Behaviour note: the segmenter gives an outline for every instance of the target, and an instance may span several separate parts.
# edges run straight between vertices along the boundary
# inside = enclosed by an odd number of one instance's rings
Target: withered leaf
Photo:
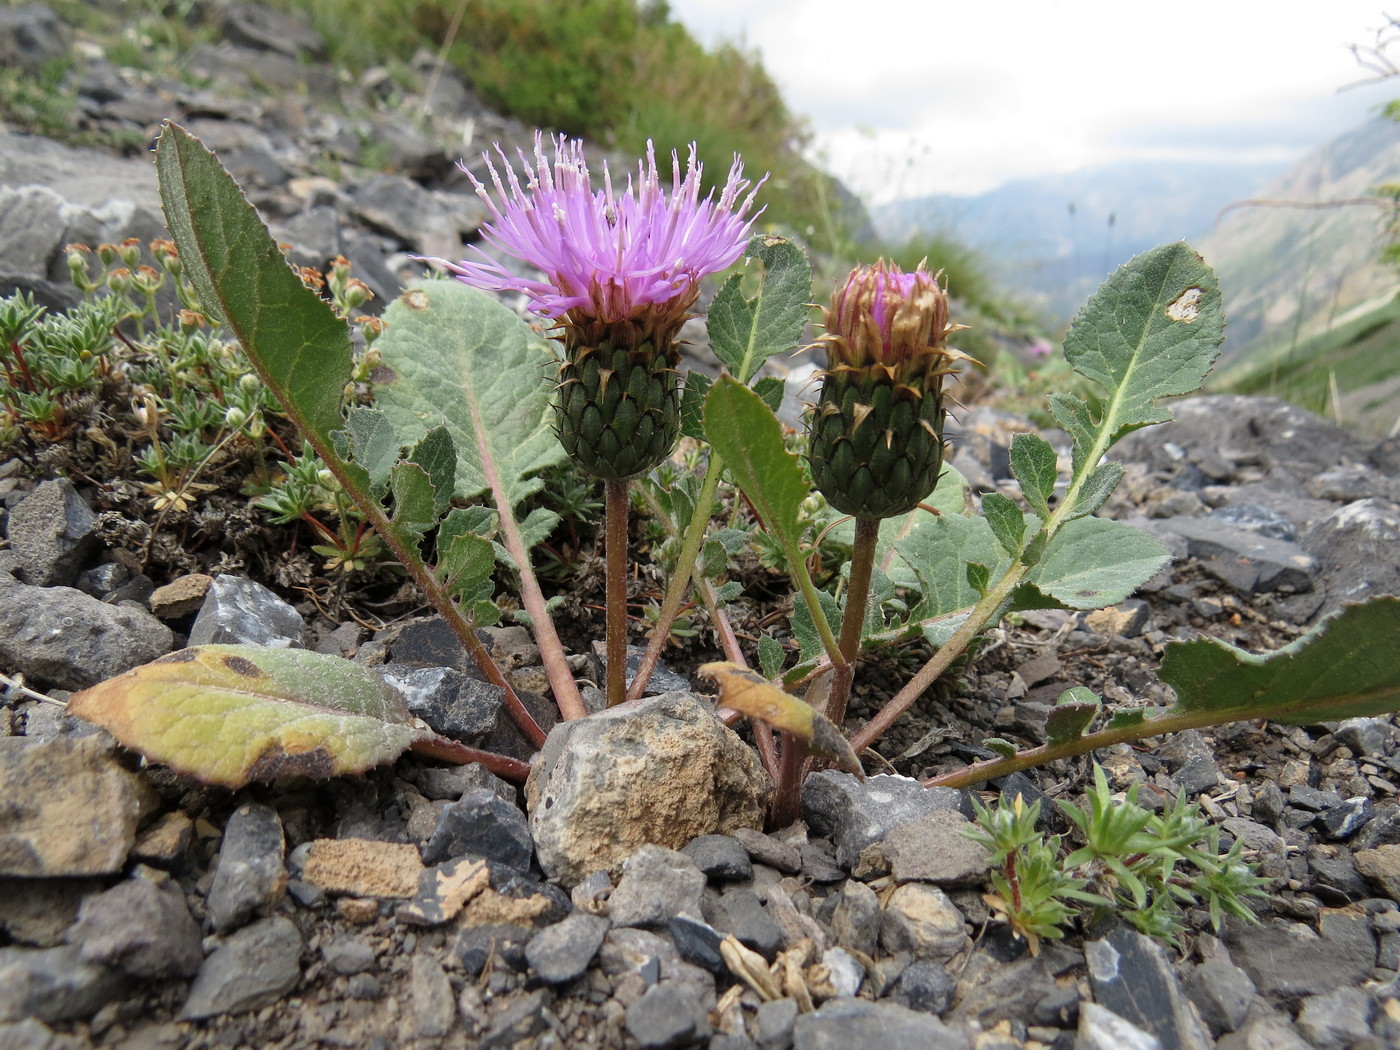
[[[812,752],[833,762],[838,768],[863,778],[863,770],[846,737],[829,719],[802,700],[772,684],[755,671],[738,664],[726,662],[712,662],[698,667],[699,671],[719,684],[721,703],[749,717],[766,723],[776,729],[788,732],[805,741]]]
[[[401,697],[375,674],[346,660],[305,650],[235,645],[209,645],[187,648],[131,670],[72,696],[68,711],[107,729],[123,744],[149,759],[208,783],[238,788],[251,781],[294,775],[321,778],[361,772],[394,759],[413,744],[434,735],[409,712]]]

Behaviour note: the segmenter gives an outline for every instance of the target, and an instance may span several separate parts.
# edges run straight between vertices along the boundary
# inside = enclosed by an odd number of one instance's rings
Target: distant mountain
[[[1232,202],[1255,195],[1268,180],[1282,172],[1285,165],[1173,165],[1164,163],[1128,162],[1086,168],[1069,174],[1015,180],[979,197],[941,195],[905,200],[872,209],[872,218],[883,239],[899,243],[920,232],[945,234],[980,251],[988,261],[992,277],[1008,291],[1038,305],[1054,318],[1069,319],[1109,272],[1138,252],[1165,242],[1197,238],[1212,225],[1219,211]]]
[[[1392,299],[1400,285],[1395,267],[1378,260],[1386,240],[1382,222],[1388,215],[1377,207],[1356,204],[1317,208],[1257,206],[1232,210],[1215,229],[1193,243],[1216,269],[1225,293],[1227,324],[1224,364],[1234,363],[1237,371],[1258,355],[1282,354],[1302,342]],[[1400,124],[1378,117],[1320,147],[1255,195],[1262,200],[1313,203],[1351,200],[1363,197],[1381,183],[1400,181]]]

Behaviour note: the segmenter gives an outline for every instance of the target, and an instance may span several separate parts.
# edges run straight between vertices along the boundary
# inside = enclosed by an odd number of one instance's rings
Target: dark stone
[[[686,986],[676,980],[662,980],[650,988],[626,1010],[625,1024],[628,1031],[643,1048],[665,1048],[685,1045],[709,1035],[710,1027],[703,1005],[697,1002]]]
[[[296,986],[301,976],[300,959],[303,943],[297,927],[289,919],[275,917],[261,920],[234,933],[203,962],[179,1016],[184,1020],[199,1020],[223,1013],[244,1013],[277,1002]]]
[[[956,988],[956,983],[942,964],[928,960],[917,960],[906,966],[886,997],[892,1001],[914,1010],[937,1015],[945,1013],[951,1006]]]
[[[188,978],[195,974],[203,960],[200,929],[191,915],[179,886],[168,880],[159,884],[148,878],[132,878],[84,901],[75,927],[69,931],[68,940],[78,946],[83,962],[112,965],[135,978]]]
[[[1370,798],[1359,796],[1347,800],[1340,805],[1324,810],[1317,819],[1317,825],[1330,840],[1342,840],[1350,837],[1375,816],[1375,810]]]
[[[1341,805],[1343,800],[1337,792],[1323,791],[1304,785],[1294,785],[1289,792],[1289,804],[1294,807],[1319,812],[1329,808]]]
[[[711,834],[699,836],[682,848],[683,852],[692,858],[703,873],[711,880],[732,880],[739,881],[751,878],[753,873],[752,863],[748,853],[738,840],[728,835]]]
[[[822,840],[809,840],[801,844],[800,849],[802,860],[802,874],[814,882],[821,883],[839,882],[846,877],[848,869],[838,864],[830,844]]]
[[[1170,962],[1161,946],[1147,937],[1130,929],[1118,928],[1103,939],[1087,942],[1085,950],[1095,1002],[1159,1039],[1165,1050],[1208,1050],[1211,1042],[1191,1011]]]
[[[753,860],[787,874],[794,874],[800,871],[802,866],[802,855],[797,847],[752,828],[737,828],[729,834],[741,845]]]
[[[956,809],[972,820],[975,815],[965,794],[949,788],[925,788],[915,779],[882,774],[870,777],[862,783],[849,774],[824,769],[809,777],[803,787],[803,816],[817,834],[829,836],[836,848],[836,864],[849,870],[865,847],[882,839],[890,829],[901,824],[913,822],[934,809]]]
[[[72,585],[84,563],[100,545],[92,529],[97,518],[69,480],[60,479],[41,482],[32,493],[10,511],[5,531],[11,547],[20,557],[23,582],[43,587]]]
[[[480,763],[470,763],[465,765],[440,767],[426,767],[418,770],[415,783],[425,798],[432,800],[457,800],[474,789],[490,789],[507,801],[515,802],[517,792],[513,785],[495,776]]]
[[[190,631],[189,642],[191,646],[207,644],[247,644],[271,647],[302,648],[304,627],[300,616],[293,607],[264,586],[250,579],[221,574],[214,577],[202,607]]]
[[[543,980],[551,984],[563,984],[576,979],[584,973],[601,946],[609,927],[608,919],[576,911],[560,921],[539,931],[526,946],[525,955],[528,962]]]
[[[323,57],[325,52],[325,43],[319,34],[291,15],[257,3],[237,3],[229,6],[224,13],[223,31],[225,39],[239,46],[279,53],[295,60],[305,54],[311,57]]]
[[[1371,895],[1365,880],[1358,871],[1350,855],[1344,852],[1335,858],[1318,855],[1310,855],[1307,861],[1314,878],[1313,891],[1323,902],[1335,906],[1340,906],[1350,902],[1359,901]]]
[[[1270,779],[1264,783],[1254,794],[1251,813],[1253,818],[1259,822],[1271,827],[1277,826],[1282,816],[1287,803],[1280,788]]]
[[[1252,532],[1267,538],[1290,543],[1297,541],[1298,531],[1293,522],[1269,508],[1253,503],[1233,503],[1210,511],[1205,517],[1223,522],[1236,528]]]
[[[719,951],[719,946],[725,936],[708,924],[684,915],[677,915],[668,922],[667,928],[673,942],[682,959],[716,974],[726,974],[728,970]]]
[[[1196,730],[1188,730],[1169,737],[1157,751],[1157,757],[1165,761],[1172,776],[1190,798],[1216,788],[1220,774],[1212,749]]]
[[[410,710],[438,733],[468,742],[478,743],[497,729],[506,692],[503,687],[480,681],[450,667],[406,667],[387,665],[378,669],[386,682],[399,691]]]
[[[79,944],[68,944],[53,948],[35,949],[19,947],[0,947],[0,1023],[32,1017],[45,1023],[90,1017],[105,1005],[123,994],[129,985],[125,976],[118,969],[83,961]]]
[[[1275,591],[1289,593],[1311,591],[1318,572],[1317,561],[1300,545],[1273,539],[1209,518],[1171,518],[1165,527],[1186,539],[1189,553],[1205,571],[1244,596]]]
[[[39,73],[47,63],[68,53],[72,33],[68,26],[47,6],[34,4],[25,6],[0,8],[0,67],[17,68],[31,74]]]
[[[793,1028],[793,1050],[851,1050],[856,1047],[918,1047],[922,1050],[968,1050],[967,1037],[962,1031],[945,1025],[934,1016],[887,1001],[871,1002],[859,999],[837,998],[824,1003],[817,1011],[798,1017]]]
[[[1326,582],[1327,608],[1335,608],[1344,602],[1360,602],[1379,595],[1400,594],[1400,564],[1393,555],[1400,541],[1400,510],[1391,502],[1379,500],[1360,500],[1340,508],[1308,530],[1303,539],[1305,547],[1316,554],[1322,577]]]
[[[358,937],[341,935],[322,947],[322,956],[328,969],[333,973],[344,976],[365,973],[375,967],[375,953],[369,945]]]
[[[1248,973],[1260,993],[1291,1001],[1339,987],[1358,985],[1368,977],[1375,964],[1377,949],[1369,915],[1352,909],[1322,910],[1319,935],[1294,923],[1254,926],[1228,917],[1223,928],[1224,939],[1236,964]]]
[[[745,946],[761,954],[771,962],[784,944],[782,931],[770,916],[753,890],[742,888],[732,888],[722,893],[719,903],[727,919],[729,931]]]
[[[247,922],[258,911],[272,908],[282,897],[286,888],[287,874],[284,862],[285,846],[281,822],[276,811],[260,804],[250,803],[239,807],[228,820],[207,899],[208,913],[217,933],[227,933]]]
[[[1387,807],[1377,807],[1379,813],[1359,831],[1350,845],[1355,850],[1373,849],[1385,845],[1400,845],[1400,807],[1391,806]]]
[[[1248,974],[1225,958],[1215,958],[1202,963],[1193,970],[1186,983],[1186,991],[1213,1036],[1218,1037],[1225,1032],[1236,1030],[1245,1018],[1255,993],[1255,986]]]
[[[544,1011],[550,1000],[548,992],[544,989],[536,989],[509,1002],[504,1010],[493,1018],[483,1041],[485,1046],[492,1049],[512,1047],[539,1034],[547,1027]]]
[[[493,958],[516,972],[524,971],[528,965],[525,950],[534,933],[531,928],[510,924],[485,924],[462,929],[452,949],[467,975],[474,978],[481,973],[488,960]]]
[[[498,866],[524,875],[529,871],[533,848],[525,813],[490,789],[474,789],[443,810],[437,826],[423,851],[423,864],[433,865],[457,858],[485,859],[495,870]]]

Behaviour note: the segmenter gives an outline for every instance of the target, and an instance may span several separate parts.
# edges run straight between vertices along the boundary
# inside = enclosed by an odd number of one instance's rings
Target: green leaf
[[[211,152],[180,126],[167,122],[156,147],[156,164],[163,209],[183,266],[205,309],[224,323],[241,344],[255,369],[295,424],[327,460],[333,449],[332,433],[342,427],[342,397],[351,377],[352,355],[348,325],[293,272],[251,204]]]
[[[378,500],[386,494],[390,470],[400,457],[401,445],[396,429],[382,411],[357,405],[349,411],[345,423],[345,430],[336,435],[343,434],[349,439],[348,448],[341,450],[343,455],[365,470],[371,494]]]
[[[822,655],[825,651],[821,637],[816,627],[806,603],[796,602],[788,621],[799,646],[799,662],[805,663]],[[841,609],[835,598],[825,591],[819,591],[818,596],[821,607],[829,623],[836,623],[840,621]]]
[[[450,515],[438,535],[438,559],[436,571],[451,597],[462,605],[475,625],[482,626],[494,623],[499,616],[499,611],[491,600],[494,592],[492,580],[496,560],[493,545],[486,539],[470,531],[459,531],[462,519],[452,522],[453,529],[449,531]]]
[[[1017,433],[1013,438],[1010,451],[1010,462],[1013,475],[1021,486],[1023,495],[1031,509],[1043,519],[1049,516],[1048,500],[1053,494],[1058,477],[1057,458],[1054,448],[1046,441],[1037,435],[1026,433]]]
[[[439,426],[431,429],[418,441],[408,456],[408,461],[421,467],[427,476],[431,485],[434,515],[435,519],[446,511],[451,504],[455,475],[456,455],[451,436],[445,427]]]
[[[438,521],[438,517],[433,484],[426,471],[416,463],[400,462],[393,467],[390,473],[390,487],[394,502],[391,522],[408,546],[416,546],[419,538]]]
[[[714,594],[715,601],[720,605],[734,600],[741,596],[744,589],[743,584],[737,581],[730,581],[715,589]]]
[[[775,415],[780,411],[785,390],[785,383],[781,378],[774,376],[762,376],[754,382],[752,388]]]
[[[346,660],[300,649],[277,649],[239,645],[206,645],[181,650],[78,693],[69,700],[69,712],[106,728],[124,745],[159,763],[208,783],[237,789],[252,781],[287,776],[328,777],[362,772],[394,760],[408,747],[435,735],[409,712],[401,697],[374,673]]]
[[[1073,470],[1076,476],[1080,473],[1084,457],[1088,454],[1095,442],[1095,428],[1088,405],[1079,398],[1067,393],[1056,392],[1049,395],[1047,399],[1052,416],[1071,437],[1073,449]]]
[[[1083,517],[1094,513],[1106,502],[1116,488],[1124,473],[1124,467],[1118,462],[1102,462],[1091,471],[1080,489],[1070,516],[1072,518]]]
[[[1400,645],[1400,598],[1386,597],[1343,608],[1320,622],[1303,637],[1274,652],[1256,655],[1215,639],[1207,638],[1167,646],[1158,676],[1175,690],[1178,700],[1165,717],[1184,712],[1210,711],[1219,715],[1217,722],[1265,718],[1296,725],[1385,714],[1400,709],[1400,663],[1395,654]]]
[[[1108,519],[1086,517],[1067,522],[1050,541],[1041,559],[1026,579],[1041,591],[1072,609],[1094,609],[1116,604],[1131,595],[1136,588],[1153,576],[1170,557],[1166,549],[1154,538],[1126,524]]]
[[[1019,555],[1026,525],[1025,517],[1013,500],[1000,492],[986,493],[982,498],[983,512],[998,542],[1007,555],[1013,558]]]
[[[745,298],[741,290],[742,274],[731,275],[716,295],[708,311],[707,329],[713,349],[732,374],[747,385],[767,357],[791,350],[799,343],[808,318],[811,295],[811,268],[802,249],[791,241],[774,235],[760,234],[751,238],[745,250],[745,258],[758,259],[764,264],[758,293],[752,298]]]
[[[733,378],[725,375],[714,383],[706,399],[704,414],[705,433],[714,450],[722,456],[735,482],[752,503],[766,529],[790,552],[796,552],[800,533],[800,506],[810,490],[798,458],[784,447],[780,424],[772,412],[754,392]]]
[[[703,404],[712,381],[709,376],[701,372],[691,370],[686,373],[681,398],[681,435],[696,440],[703,440]]]
[[[532,509],[520,525],[522,538],[527,550],[545,541],[562,520],[558,513],[542,507]]]
[[[760,667],[763,675],[770,680],[777,678],[781,671],[786,655],[783,645],[770,635],[764,634],[759,637],[758,648],[758,655]]]
[[[1109,277],[1075,318],[1063,345],[1066,358],[1077,373],[1099,384],[1106,391],[1099,427],[1111,444],[1133,429],[1170,419],[1170,412],[1158,404],[1159,400],[1197,391],[1217,356],[1224,332],[1224,319],[1219,289],[1213,272],[1190,246],[1179,243],[1156,248],[1136,256]]]
[[[1015,757],[1017,750],[1015,745],[1003,738],[993,737],[982,740],[982,746],[1000,757],[1009,759]]]
[[[450,433],[457,453],[455,496],[469,499],[491,488],[490,474],[500,477],[504,496],[512,508],[543,486],[536,473],[563,461],[564,453],[553,433],[552,387],[553,357],[543,339],[510,310],[485,293],[456,281],[426,281],[406,292],[385,311],[386,332],[374,344],[383,356],[377,375],[389,377],[375,383],[375,399],[407,444],[441,423]]]
[[[919,506],[904,515],[883,520],[879,534],[875,563],[886,571],[896,586],[911,589],[919,588],[917,577],[897,555],[898,546],[908,541],[910,536],[919,529],[932,528],[941,515],[967,516],[969,486],[962,474],[952,467],[945,464],[933,493]],[[827,534],[833,542],[849,547],[854,543],[854,518],[846,518],[832,527]],[[938,513],[931,513],[924,507],[930,507]]]
[[[895,545],[898,556],[915,574],[923,597],[914,615],[919,619],[930,619],[972,608],[982,595],[968,580],[965,567],[968,563],[991,567],[999,578],[1009,563],[986,520],[955,515],[942,515],[919,527]]]
[[[1076,686],[1063,692],[1047,716],[1046,730],[1049,743],[1057,744],[1076,739],[1091,725],[1101,706],[1098,696],[1086,687]]]
[[[966,567],[966,576],[968,584],[979,596],[985,594],[990,582],[990,570],[988,566],[978,563],[968,563]]]

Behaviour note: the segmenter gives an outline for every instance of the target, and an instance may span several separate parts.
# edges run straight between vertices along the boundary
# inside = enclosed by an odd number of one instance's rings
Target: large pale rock
[[[0,812],[0,875],[44,878],[109,874],[121,870],[135,841],[138,821],[155,806],[154,792],[139,778],[122,767],[113,759],[109,745],[92,736],[32,742],[19,737],[0,740]]]
[[[645,842],[678,850],[696,836],[761,825],[769,782],[754,753],[734,733],[715,718],[712,707],[686,693],[674,692],[618,706],[584,719],[559,724],[550,733],[525,788],[538,863],[548,875],[571,887],[596,870],[618,873],[624,860]]]

